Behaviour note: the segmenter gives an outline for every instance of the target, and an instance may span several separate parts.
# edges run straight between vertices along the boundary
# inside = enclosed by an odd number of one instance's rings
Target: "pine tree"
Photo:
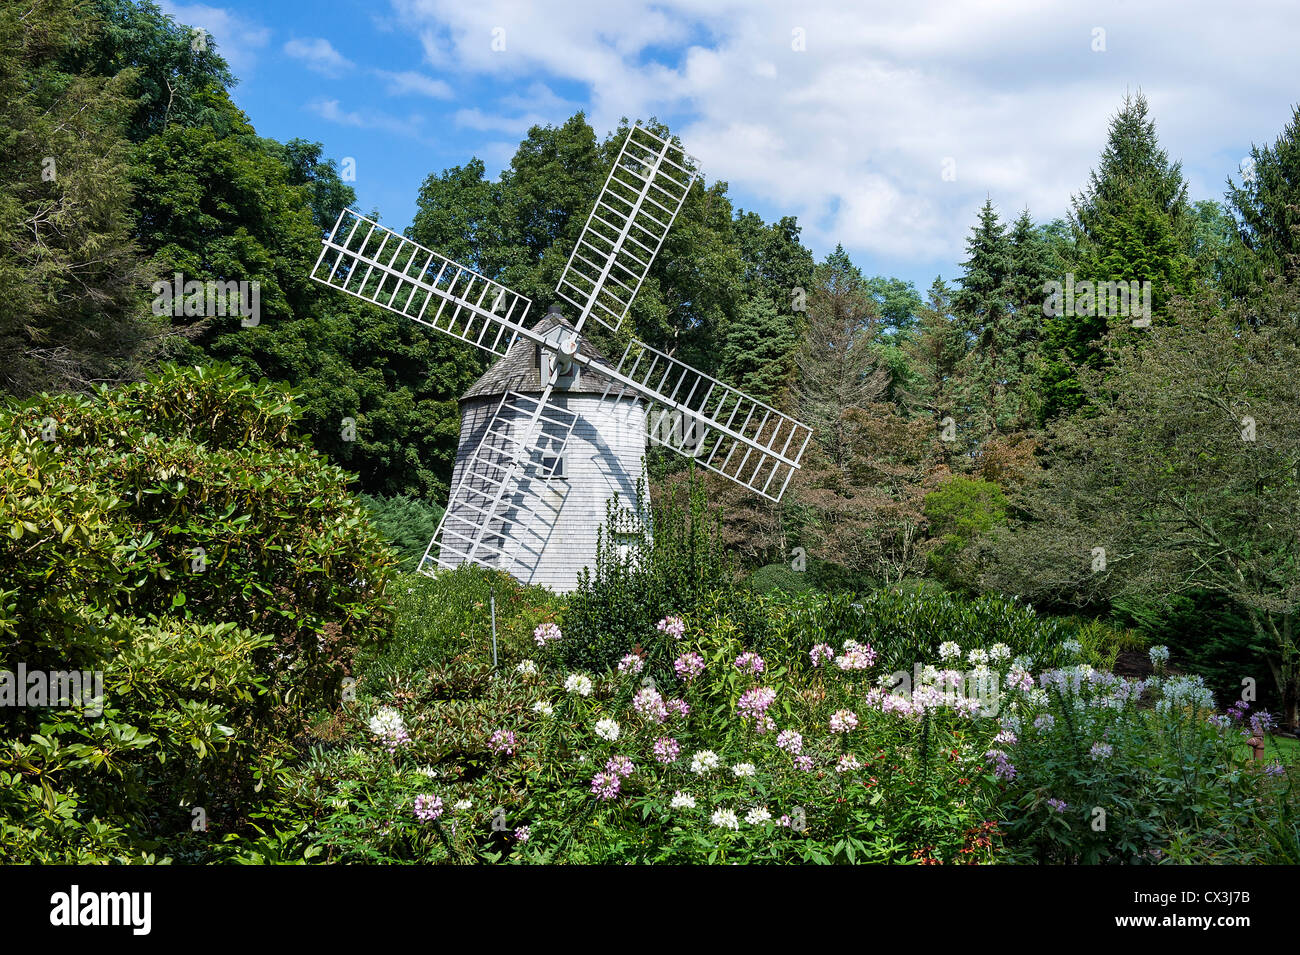
[[[967,342],[951,313],[950,292],[941,277],[936,277],[930,288],[927,303],[917,310],[916,331],[903,347],[908,360],[910,375],[904,403],[910,411],[922,412],[933,418],[937,428],[953,412],[955,377],[968,351]]]
[[[808,304],[807,329],[797,356],[796,398],[801,419],[812,428],[834,467],[844,468],[851,455],[851,429],[845,412],[873,404],[884,394],[889,384],[889,374],[880,367],[874,344],[880,321],[877,305],[867,290],[862,275],[839,245],[817,269],[814,285]]]
[[[963,264],[964,271],[953,305],[959,327],[966,337],[969,346],[956,395],[958,402],[954,416],[962,432],[977,442],[998,431],[1013,357],[1010,353],[1015,337],[1011,326],[1014,312],[1011,297],[1012,245],[990,199],[986,201],[967,241],[968,258]]]
[[[1181,162],[1170,163],[1167,153],[1159,145],[1154,122],[1148,118],[1149,104],[1140,90],[1135,96],[1126,95],[1122,106],[1110,123],[1107,143],[1083,193],[1072,198],[1072,221],[1086,240],[1096,240],[1106,218],[1126,208],[1136,195],[1146,199],[1169,220],[1176,234],[1185,239],[1190,225],[1190,209],[1187,198],[1187,186],[1181,172]]]

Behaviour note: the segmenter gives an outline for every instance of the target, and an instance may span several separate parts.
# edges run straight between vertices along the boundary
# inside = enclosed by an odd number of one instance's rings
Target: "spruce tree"
[[[1107,143],[1083,193],[1073,198],[1071,224],[1075,239],[1074,282],[1151,283],[1151,321],[1160,321],[1174,295],[1190,295],[1195,287],[1196,266],[1192,258],[1196,229],[1179,163],[1171,161],[1160,146],[1144,95],[1127,96],[1110,124]],[[1079,409],[1082,400],[1076,376],[1078,366],[1099,367],[1103,362],[1101,339],[1112,329],[1132,329],[1135,319],[1145,319],[1135,305],[1111,315],[1109,299],[1104,309],[1081,297],[1070,314],[1055,314],[1045,318],[1041,416],[1046,419]]]
[[[1272,146],[1252,146],[1250,160],[1239,187],[1229,177],[1226,196],[1240,247],[1228,280],[1229,290],[1241,296],[1263,280],[1266,272],[1293,276],[1300,272],[1300,106],[1295,106],[1289,122]]]

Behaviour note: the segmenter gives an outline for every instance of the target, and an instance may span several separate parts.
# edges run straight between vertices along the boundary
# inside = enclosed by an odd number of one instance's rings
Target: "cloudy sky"
[[[986,195],[1008,217],[1027,206],[1040,223],[1062,215],[1098,157],[1109,119],[1127,91],[1144,91],[1170,157],[1182,160],[1193,199],[1219,198],[1252,144],[1273,141],[1300,100],[1300,5],[1290,2],[1033,3],[1010,0],[779,3],[755,0],[504,2],[500,0],[276,0],[243,0],[220,5],[161,3],[179,22],[207,29],[241,80],[234,97],[264,136],[321,140],[329,157],[355,159],[359,203],[399,230],[409,224],[423,177],[478,155],[496,175],[531,124],[558,124],[582,108],[601,137],[623,116],[667,121],[711,181],[725,180],[735,204],[770,218],[795,214],[819,259],[841,242],[866,273],[897,275],[925,288],[936,274],[956,278],[968,229]]]

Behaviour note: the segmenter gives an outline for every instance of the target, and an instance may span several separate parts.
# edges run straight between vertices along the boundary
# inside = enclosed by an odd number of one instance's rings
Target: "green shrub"
[[[582,570],[576,590],[569,596],[563,618],[564,639],[558,651],[566,665],[579,669],[602,671],[639,645],[648,651],[658,665],[670,647],[655,626],[660,619],[672,615],[690,619],[700,607],[714,604],[720,592],[731,602],[748,600],[748,592],[736,585],[737,567],[721,542],[720,517],[708,507],[702,480],[693,474],[683,494],[672,489],[659,503],[651,519],[642,492],[630,510],[621,506],[617,496],[608,503],[606,524],[599,532],[594,567]]]
[[[806,570],[801,572],[792,569],[788,562],[764,565],[753,572],[745,579],[746,586],[756,593],[763,594],[778,590],[790,593],[804,593],[813,589],[813,584]]]
[[[1037,665],[1049,664],[1059,659],[1060,644],[1072,636],[1070,629],[1058,620],[1041,616],[1031,607],[1016,599],[985,595],[975,598],[926,590],[905,591],[896,587],[871,593],[860,601],[861,637],[872,645],[892,669],[910,670],[916,662],[934,658],[941,643],[951,641],[966,649],[988,647],[996,643],[1005,643],[1015,654],[1031,656]]]
[[[1222,725],[1213,723],[1212,697],[1183,678],[1158,678],[1149,686],[1081,668],[1058,670],[1042,689],[1015,695],[1016,711],[1007,713],[1002,725],[1015,737],[998,744],[1010,765],[1002,807],[1005,830],[1018,858],[1044,863],[1156,863],[1176,845],[1181,856],[1207,845],[1227,849],[1247,843],[1259,819],[1264,776],[1243,751],[1240,736],[1226,717],[1215,717]]]
[[[932,572],[941,580],[964,587],[971,587],[978,578],[964,563],[963,557],[971,545],[995,527],[1006,522],[1007,501],[999,485],[993,482],[955,475],[925,496],[923,508],[932,533],[939,541],[926,557]]]
[[[495,598],[498,656],[501,667],[506,669],[535,654],[532,632],[537,625],[556,616],[558,599],[544,587],[523,585],[506,573],[472,565],[464,565],[432,575],[413,573],[398,578],[395,588],[397,614],[392,640],[362,661],[366,667],[379,666],[398,672],[408,672],[462,658],[482,664],[492,663],[491,602]]]
[[[388,496],[361,494],[357,497],[366,508],[381,536],[389,542],[399,558],[399,569],[404,572],[412,572],[418,569],[419,563],[435,533],[443,512],[443,506],[405,495]]]
[[[102,715],[80,708],[3,708],[0,786],[13,818],[28,819],[29,841],[6,829],[5,839],[45,858],[130,857],[206,844],[192,833],[189,806],[202,807],[211,832],[229,832],[243,826],[258,783],[316,711],[336,703],[356,649],[381,639],[392,622],[388,594],[393,560],[347,487],[348,475],[299,445],[291,432],[295,414],[290,394],[276,386],[250,383],[227,366],[167,369],[148,381],[87,396],[40,396],[0,412],[0,661],[6,669],[102,671],[107,692]]]

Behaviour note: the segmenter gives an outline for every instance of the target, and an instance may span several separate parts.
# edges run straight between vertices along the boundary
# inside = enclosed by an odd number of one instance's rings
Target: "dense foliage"
[[[290,396],[279,386],[251,384],[228,368],[211,365],[197,369],[171,368],[145,382],[89,396],[39,396],[0,412],[0,568],[0,658],[6,671],[102,673],[101,704],[55,709],[4,706],[0,782],[6,855],[19,859],[123,857],[177,851],[195,807],[215,832],[245,827],[255,785],[315,712],[340,700],[355,652],[387,634],[392,557],[347,489],[348,476],[292,436],[295,412]]]

